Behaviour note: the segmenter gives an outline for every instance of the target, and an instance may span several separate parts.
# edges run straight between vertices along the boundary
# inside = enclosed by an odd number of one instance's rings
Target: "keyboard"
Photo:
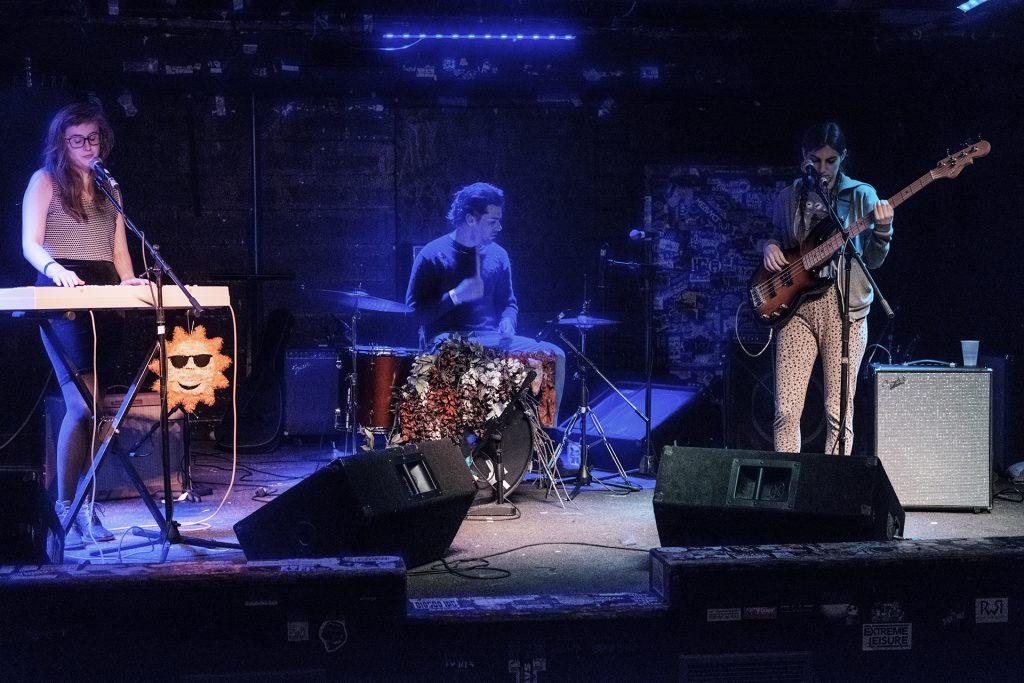
[[[141,286],[105,286],[87,285],[78,287],[34,287],[0,288],[0,311],[30,311],[109,310],[149,309],[155,308],[155,287]],[[228,286],[207,286],[185,285],[187,289],[203,307],[228,307],[230,303]],[[163,304],[166,309],[183,309],[192,307],[178,287],[165,285],[163,289]]]

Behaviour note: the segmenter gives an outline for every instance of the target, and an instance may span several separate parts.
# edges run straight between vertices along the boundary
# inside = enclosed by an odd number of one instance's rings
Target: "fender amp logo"
[[[906,378],[902,376],[891,379],[885,380],[886,385],[889,390],[893,390],[905,384],[906,382]]]

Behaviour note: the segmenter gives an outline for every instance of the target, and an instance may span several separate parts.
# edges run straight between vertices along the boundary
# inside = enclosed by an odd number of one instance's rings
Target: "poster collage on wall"
[[[726,353],[737,337],[754,353],[765,346],[769,330],[753,321],[745,295],[746,284],[761,260],[761,248],[771,233],[771,213],[776,194],[796,177],[794,168],[744,166],[665,164],[646,167],[646,188],[652,199],[652,228],[662,233],[654,245],[657,270],[655,289],[655,317],[657,364],[687,383],[706,384],[722,375]]]

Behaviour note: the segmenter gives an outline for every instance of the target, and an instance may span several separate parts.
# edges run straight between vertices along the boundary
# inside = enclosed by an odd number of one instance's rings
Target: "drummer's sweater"
[[[517,323],[518,308],[512,285],[509,257],[505,249],[493,242],[476,248],[463,246],[454,240],[454,232],[429,242],[415,258],[406,294],[406,304],[411,307],[427,341],[442,332],[495,330],[503,317],[510,318],[513,324]],[[470,302],[454,303],[449,293],[465,279],[475,275],[478,251],[480,260],[480,273],[484,286],[483,298]]]

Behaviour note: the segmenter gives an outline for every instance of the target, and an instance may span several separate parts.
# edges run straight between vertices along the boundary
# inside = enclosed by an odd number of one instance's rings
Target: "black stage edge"
[[[670,606],[670,629],[684,649],[725,667],[753,665],[778,668],[779,676],[799,673],[798,681],[872,675],[887,680],[1020,678],[1019,666],[1003,661],[1024,646],[1024,588],[1020,581],[1024,550],[1024,536],[941,540],[652,549],[651,588]],[[685,656],[681,655],[681,675],[686,672]]]
[[[652,549],[649,593],[596,593],[407,599],[404,567],[397,558],[375,557],[293,561],[176,563],[161,565],[5,568],[0,573],[2,665],[7,680],[58,674],[89,678],[134,671],[149,680],[186,677],[269,675],[381,680],[603,680],[641,677],[645,680],[844,680],[869,676],[888,680],[1020,678],[1017,656],[1024,644],[1024,590],[1018,581],[1024,557],[1024,537]],[[177,659],[169,662],[153,644],[175,640]]]
[[[100,565],[54,565],[0,568],[0,670],[6,680],[33,678],[48,674],[68,679],[113,677],[159,680],[196,672],[207,675],[334,668],[355,671],[376,665],[379,645],[391,637],[406,615],[405,567],[398,557],[362,557],[319,560],[178,562],[158,564]]]

